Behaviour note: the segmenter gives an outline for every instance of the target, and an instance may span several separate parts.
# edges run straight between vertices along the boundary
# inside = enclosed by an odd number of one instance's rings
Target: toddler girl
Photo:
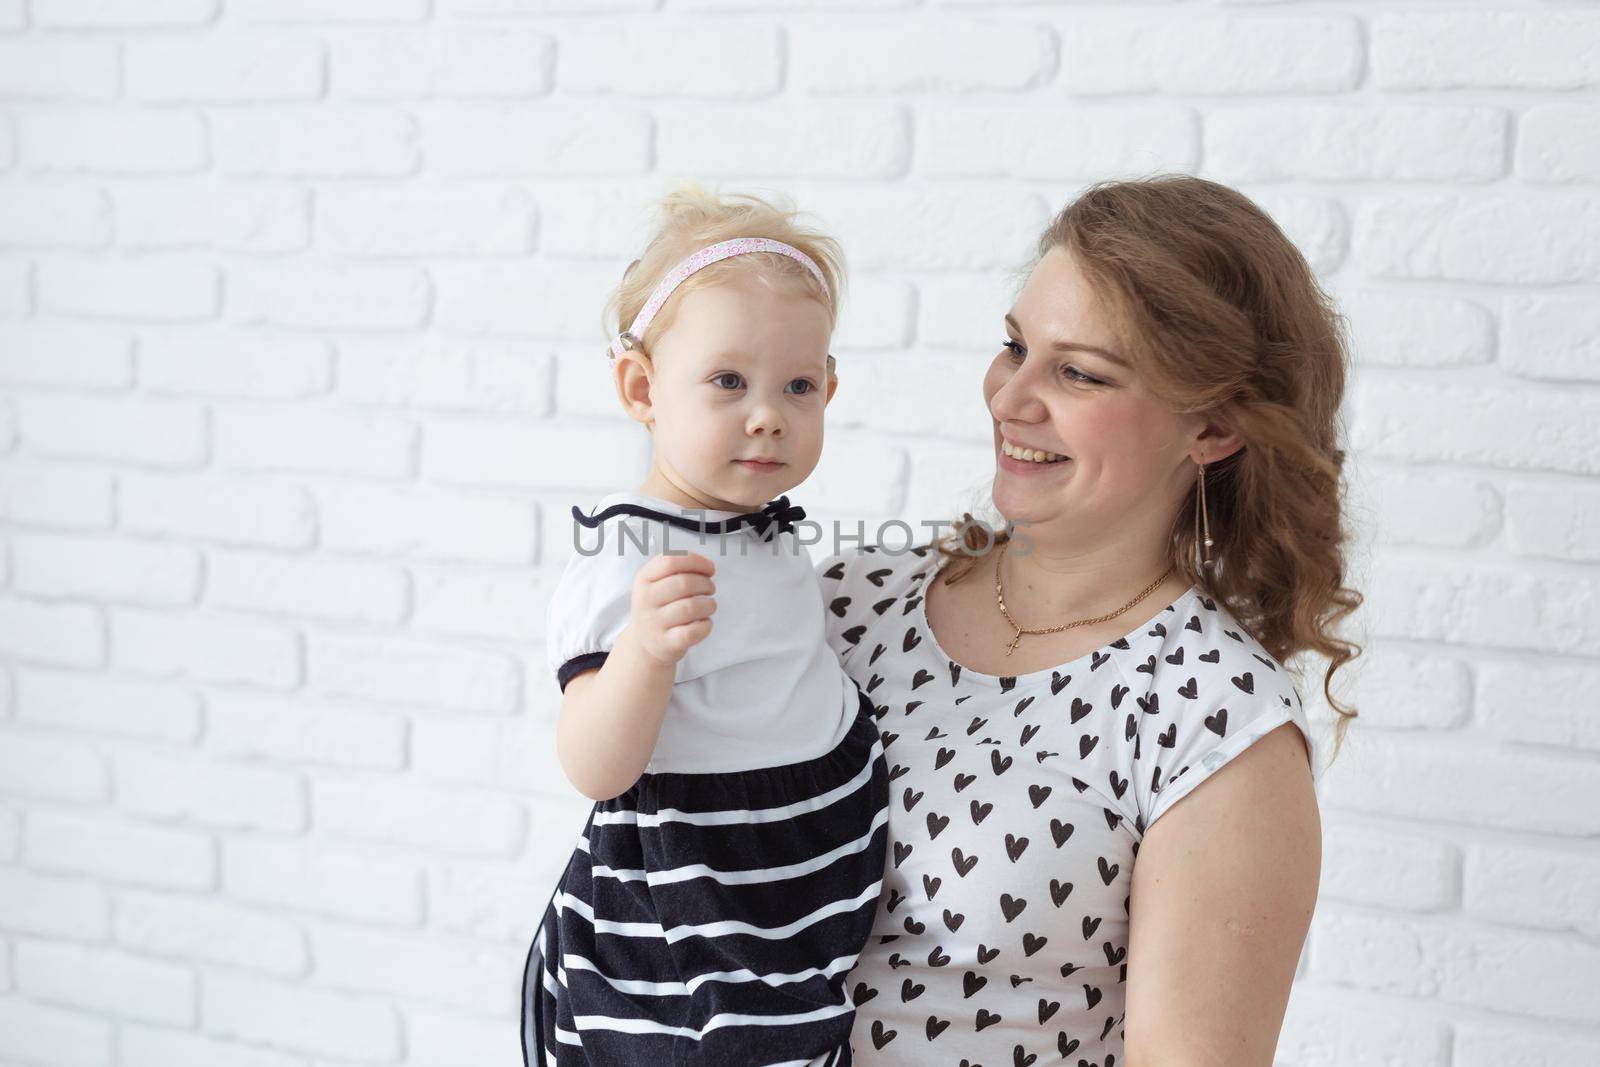
[[[873,708],[826,644],[822,590],[793,524],[805,514],[782,494],[808,477],[821,453],[824,409],[837,386],[828,345],[837,317],[840,258],[835,241],[797,225],[793,215],[754,197],[717,198],[692,187],[666,198],[660,228],[611,301],[617,324],[632,323],[610,345],[611,372],[626,413],[650,429],[654,461],[642,486],[605,495],[590,515],[573,507],[575,550],[550,601],[546,656],[563,694],[556,741],[563,770],[594,806],[530,947],[523,988],[523,1048],[529,1066],[848,1065],[854,1008],[844,983],[869,935],[880,891],[887,837],[888,776]]]

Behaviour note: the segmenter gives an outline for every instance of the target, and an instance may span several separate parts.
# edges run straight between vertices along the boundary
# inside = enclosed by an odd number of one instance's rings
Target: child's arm
[[[601,666],[574,675],[564,688],[557,728],[558,757],[564,772],[578,790],[593,800],[608,800],[624,792],[638,780],[653,753],[675,678],[677,665],[688,650],[709,635],[714,602],[713,563],[703,555],[657,555],[639,570],[633,584],[630,618]]]

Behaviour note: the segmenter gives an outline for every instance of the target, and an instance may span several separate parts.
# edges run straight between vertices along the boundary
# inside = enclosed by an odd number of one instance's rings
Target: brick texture
[[[1078,188],[1096,180],[1180,170],[1234,185],[1258,202],[1302,251],[1347,315],[1355,366],[1345,413],[1358,548],[1349,578],[1368,597],[1352,626],[1368,651],[1342,684],[1363,715],[1323,785],[1323,892],[1290,1002],[1276,1067],[1548,1067],[1600,1063],[1600,37],[1600,11],[1576,0],[1394,1],[1152,0],[0,0],[0,1063],[120,1067],[515,1066],[521,958],[589,804],[564,782],[555,751],[556,689],[542,652],[547,595],[570,550],[569,506],[638,482],[649,449],[603,377],[602,301],[645,238],[652,199],[681,178],[739,191],[781,190],[842,241],[851,274],[834,350],[842,377],[821,466],[794,494],[825,522],[944,519],[974,506],[993,465],[978,383],[1041,226]]]

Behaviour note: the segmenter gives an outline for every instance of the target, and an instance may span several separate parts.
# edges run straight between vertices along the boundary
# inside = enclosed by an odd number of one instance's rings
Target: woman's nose
[[[1029,417],[1038,404],[1035,386],[1030,376],[1019,370],[1005,379],[990,397],[989,406],[992,416],[998,421],[1034,421]]]

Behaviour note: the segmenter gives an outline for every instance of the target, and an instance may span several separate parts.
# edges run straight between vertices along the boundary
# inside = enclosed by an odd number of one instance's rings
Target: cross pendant
[[[1008,656],[1012,654],[1022,635],[1021,631],[1019,630],[1014,637],[1008,646],[1006,653]]]

